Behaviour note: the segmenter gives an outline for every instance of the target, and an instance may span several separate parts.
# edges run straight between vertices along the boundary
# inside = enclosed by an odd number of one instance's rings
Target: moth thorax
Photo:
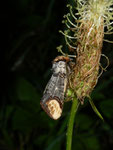
[[[56,120],[59,118],[60,118],[61,114],[62,114],[62,110],[59,103],[56,99],[52,99],[53,100],[49,100],[47,103],[47,107],[48,105],[49,112],[52,118]]]
[[[54,71],[54,73],[62,73],[66,74],[66,62],[62,61],[58,61],[58,62],[53,63],[53,67],[52,67]]]

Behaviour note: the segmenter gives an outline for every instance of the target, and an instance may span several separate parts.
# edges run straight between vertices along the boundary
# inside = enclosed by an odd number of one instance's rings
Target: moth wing
[[[53,74],[48,83],[43,94],[43,96],[41,100],[41,105],[44,110],[45,111],[46,111],[48,115],[52,118],[56,120],[57,119],[61,116],[63,104],[64,98],[64,92],[65,78],[64,76],[60,76],[60,74]]]
[[[48,83],[47,84],[43,93],[43,96],[41,100],[41,104],[42,104],[46,105],[45,104],[48,99],[50,99],[51,96],[52,98],[52,94],[53,90],[51,89],[54,89],[55,85],[55,83],[56,77],[55,77],[52,75]]]
[[[62,76],[59,74],[56,80],[55,86],[54,86],[53,90],[52,97],[57,97],[63,104],[64,97],[64,93],[65,83],[65,79],[67,79],[63,76]]]

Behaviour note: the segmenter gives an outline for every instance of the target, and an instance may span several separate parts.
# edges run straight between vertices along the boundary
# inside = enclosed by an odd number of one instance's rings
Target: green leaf
[[[34,119],[31,113],[23,109],[18,107],[16,110],[16,111],[13,116],[12,120],[12,124],[13,130],[17,130],[25,132],[27,132],[31,131],[34,126],[35,126]]]
[[[35,101],[39,103],[38,99],[40,99],[40,97],[36,91],[36,90],[28,81],[23,78],[19,78],[18,80],[17,78],[16,88],[16,92],[19,100],[24,101],[22,100],[26,101],[24,100],[29,101]]]
[[[91,98],[92,97],[87,97],[90,99],[88,99],[90,103],[92,108],[97,115],[98,115],[98,117],[104,121],[104,120],[102,116],[96,107]]]

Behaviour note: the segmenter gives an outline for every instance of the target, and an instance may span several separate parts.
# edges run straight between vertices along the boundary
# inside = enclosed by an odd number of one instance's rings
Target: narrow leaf
[[[104,121],[104,119],[96,107],[92,100],[90,96],[87,97],[90,99],[88,99],[90,103],[92,108],[96,114],[97,114],[100,119]]]

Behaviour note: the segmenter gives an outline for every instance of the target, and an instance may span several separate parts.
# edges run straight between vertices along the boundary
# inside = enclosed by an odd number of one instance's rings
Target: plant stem
[[[78,109],[79,103],[80,103],[76,97],[74,97],[73,100],[72,106],[71,110],[70,115],[68,126],[67,133],[67,139],[66,150],[71,150],[72,140],[72,138],[73,128],[75,115]]]

